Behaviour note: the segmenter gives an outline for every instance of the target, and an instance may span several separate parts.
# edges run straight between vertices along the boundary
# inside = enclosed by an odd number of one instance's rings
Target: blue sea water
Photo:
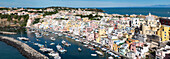
[[[118,7],[120,8],[116,7],[114,8],[99,8],[97,9],[101,9],[105,11],[105,13],[112,14],[123,14],[121,15],[130,14],[128,15],[135,14],[140,15],[140,14],[144,15],[148,15],[149,12],[153,14],[154,15],[156,15],[162,17],[170,17],[170,8],[163,7],[165,8],[161,7],[163,8],[159,7],[161,8],[157,7]]]
[[[25,57],[21,55],[17,49],[13,47],[8,45],[5,43],[0,41],[0,59],[27,59]]]

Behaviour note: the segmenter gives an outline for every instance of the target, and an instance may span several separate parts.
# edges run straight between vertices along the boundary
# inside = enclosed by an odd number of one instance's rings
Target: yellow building
[[[169,34],[170,36],[170,26],[164,25],[162,25],[160,29],[157,31],[157,35],[161,37],[161,41],[168,41],[170,38]]]

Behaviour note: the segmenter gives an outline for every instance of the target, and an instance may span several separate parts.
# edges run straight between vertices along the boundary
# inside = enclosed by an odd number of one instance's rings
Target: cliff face
[[[0,36],[0,41],[2,41],[8,44],[9,45],[10,45],[18,49],[21,54],[29,59],[47,59],[49,58],[44,55],[38,52],[31,47],[24,43],[22,43],[22,42],[17,40],[13,38],[2,36]]]

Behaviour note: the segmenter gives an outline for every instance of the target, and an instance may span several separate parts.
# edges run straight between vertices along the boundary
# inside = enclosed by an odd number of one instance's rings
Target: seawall
[[[44,55],[38,52],[31,47],[26,44],[21,42],[21,41],[16,40],[16,39],[4,36],[0,36],[0,41],[2,41],[9,45],[10,45],[18,49],[20,53],[28,59],[47,59],[49,58]]]

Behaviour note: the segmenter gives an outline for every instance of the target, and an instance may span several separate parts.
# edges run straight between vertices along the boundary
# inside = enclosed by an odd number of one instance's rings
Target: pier
[[[14,47],[18,49],[20,53],[28,59],[50,59],[48,57],[38,52],[31,47],[26,44],[21,42],[21,41],[16,40],[16,39],[4,36],[0,36],[0,41],[2,41],[9,45]]]

